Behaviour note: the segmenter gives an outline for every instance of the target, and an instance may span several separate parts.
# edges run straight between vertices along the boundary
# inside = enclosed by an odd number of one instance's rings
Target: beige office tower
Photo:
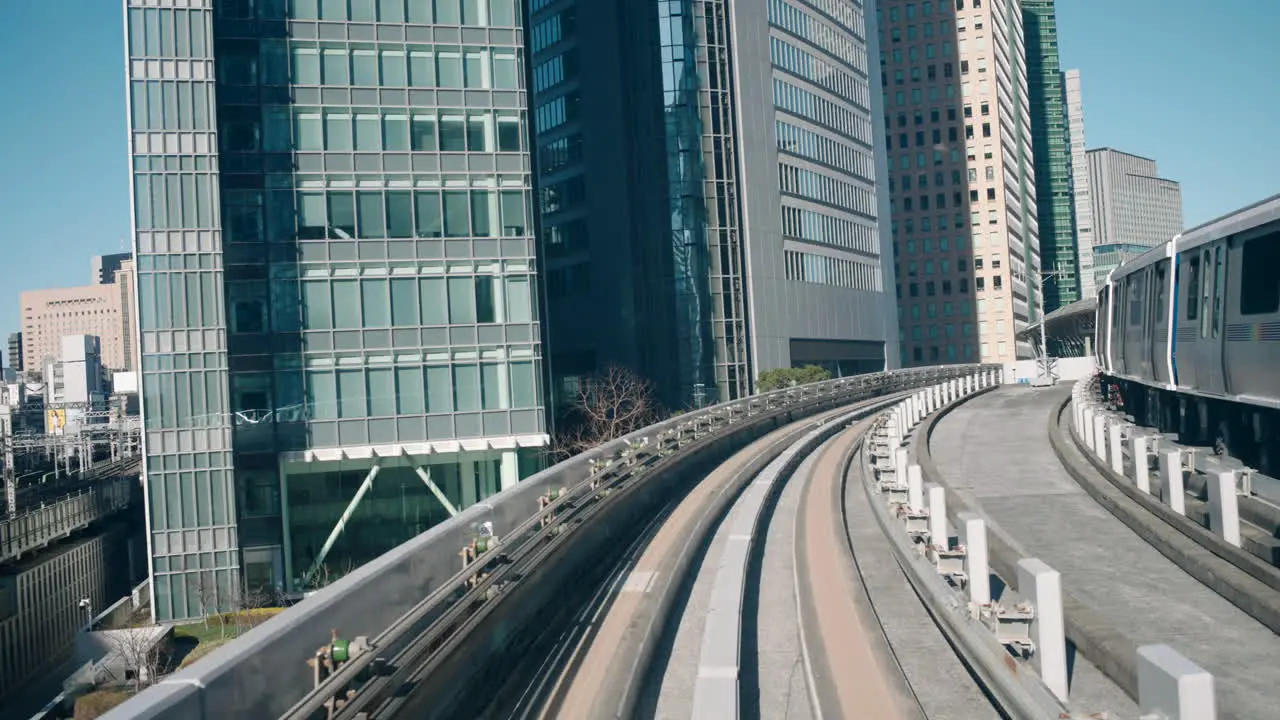
[[[137,371],[140,366],[137,337],[135,290],[135,263],[131,258],[120,262],[119,266],[114,272],[114,284],[118,291],[120,302],[121,334],[123,371]]]
[[[1040,315],[1040,258],[1021,9],[1017,0],[939,0],[932,2],[889,0],[879,6],[887,149],[899,304],[900,344],[903,366],[966,362],[1007,362],[1032,356],[1032,344],[1015,340],[1017,332]]]
[[[20,293],[24,365],[30,372],[44,367],[46,358],[61,358],[61,338],[70,335],[92,335],[100,339],[102,365],[119,371],[126,367],[125,360],[121,311],[122,301],[120,286],[105,284],[79,287],[29,291]]]

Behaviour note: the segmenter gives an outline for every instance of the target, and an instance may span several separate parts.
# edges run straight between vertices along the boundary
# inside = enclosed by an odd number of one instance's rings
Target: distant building
[[[125,369],[125,363],[120,288],[112,284],[22,292],[20,297],[24,367],[30,370],[42,369],[47,358],[58,359],[61,355],[61,338],[68,335],[92,335],[100,338],[103,365],[112,369]]]
[[[1094,246],[1092,250],[1093,263],[1092,270],[1092,282],[1095,288],[1105,283],[1108,274],[1122,264],[1149,250],[1151,246],[1135,243],[1109,243]]]
[[[1094,246],[1111,245],[1134,245],[1149,248],[1168,241],[1183,230],[1182,203],[1179,182],[1160,177],[1156,161],[1110,148],[1087,150]],[[1095,249],[1095,279],[1098,261]]]
[[[1094,244],[1092,198],[1084,121],[1080,70],[1068,70],[1062,73],[1066,110],[1068,143],[1070,147],[1071,161],[1070,183],[1074,212],[1075,246],[1078,257],[1081,298],[1090,298],[1096,295],[1093,265],[1093,248]]]
[[[9,334],[8,341],[8,356],[10,360],[9,368],[17,372],[22,372],[24,368],[23,339],[23,335],[20,331]]]
[[[123,364],[121,369],[134,372],[140,368],[139,344],[137,340],[137,332],[135,294],[136,277],[134,260],[129,259],[122,262],[116,271],[113,280],[114,284],[119,290],[120,301],[121,333]]]
[[[124,263],[132,260],[132,254],[126,252],[99,256],[95,256],[92,261],[92,281],[96,284],[112,284],[116,282],[116,274]]]
[[[72,335],[61,338],[61,355],[57,360],[46,363],[44,374],[45,403],[47,420],[45,431],[49,434],[75,433],[83,423],[84,413],[106,409],[107,390],[100,355],[100,343],[97,337],[85,335]]]

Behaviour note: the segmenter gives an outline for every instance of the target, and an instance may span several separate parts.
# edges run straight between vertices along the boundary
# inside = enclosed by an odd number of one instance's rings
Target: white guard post
[[[927,488],[929,519],[929,543],[939,549],[945,551],[950,549],[949,534],[947,530],[946,499],[946,492],[944,486],[931,482]]]
[[[1211,530],[1219,535],[1228,543],[1237,547],[1241,547],[1240,525],[1235,473],[1229,470],[1220,469],[1206,474],[1210,512]]]
[[[1137,488],[1145,494],[1150,494],[1150,476],[1148,460],[1147,437],[1135,433],[1130,439],[1130,449],[1133,462],[1133,479]]]
[[[1139,710],[1143,718],[1158,718],[1162,720],[1216,720],[1215,683],[1212,675],[1167,645],[1146,645],[1138,648]]]
[[[990,575],[985,520],[978,515],[966,512],[958,515],[961,533],[966,552],[965,561],[970,601],[979,606],[991,604]]]
[[[1159,455],[1162,484],[1162,500],[1174,511],[1180,515],[1185,515],[1185,495],[1182,453],[1179,449],[1161,451]]]
[[[1039,559],[1025,558],[1018,562],[1018,593],[1023,599],[1034,603],[1035,614],[1031,629],[1035,650],[1032,660],[1043,681],[1059,700],[1066,704],[1068,693],[1068,679],[1061,581],[1061,574]]]

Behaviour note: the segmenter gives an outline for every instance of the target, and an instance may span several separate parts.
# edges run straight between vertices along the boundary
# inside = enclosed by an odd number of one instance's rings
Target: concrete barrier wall
[[[796,420],[841,402],[852,402],[852,395],[878,376],[858,376],[771,392],[681,415],[648,427],[545,470],[464,511],[358,569],[192,666],[170,677],[105,716],[111,720],[154,717],[210,718],[278,716],[311,689],[311,671],[304,663],[336,628],[344,637],[375,636],[461,571],[458,550],[475,536],[480,522],[492,521],[495,533],[503,535],[538,512],[538,498],[551,488],[570,487],[590,477],[593,462],[616,458],[631,444],[691,422],[714,417],[747,418],[748,408],[756,408],[758,418],[781,412]],[[918,386],[998,366],[963,365],[924,368],[879,374]],[[754,423],[736,421],[720,432],[738,439],[750,437]]]

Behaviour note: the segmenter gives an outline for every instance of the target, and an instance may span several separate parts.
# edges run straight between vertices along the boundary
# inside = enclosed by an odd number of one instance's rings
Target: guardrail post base
[[[1162,482],[1162,501],[1180,515],[1185,515],[1185,494],[1182,455],[1180,450],[1175,449],[1171,450],[1164,450],[1159,453],[1159,460]]]
[[[1061,702],[1066,703],[1068,694],[1068,679],[1062,597],[1061,574],[1039,559],[1025,558],[1018,561],[1018,595],[1034,604],[1035,614],[1031,627],[1032,638],[1036,645],[1032,661],[1044,683]]]
[[[1206,474],[1210,512],[1211,530],[1222,537],[1228,543],[1237,547],[1241,547],[1240,525],[1235,473],[1229,470],[1218,470]]]
[[[1172,720],[1216,720],[1215,683],[1212,675],[1167,645],[1146,645],[1138,648],[1139,709],[1143,716]]]
[[[966,549],[965,564],[970,599],[973,604],[979,606],[987,605],[991,603],[989,562],[985,520],[974,513],[965,512],[958,515],[961,527],[962,539]]]

